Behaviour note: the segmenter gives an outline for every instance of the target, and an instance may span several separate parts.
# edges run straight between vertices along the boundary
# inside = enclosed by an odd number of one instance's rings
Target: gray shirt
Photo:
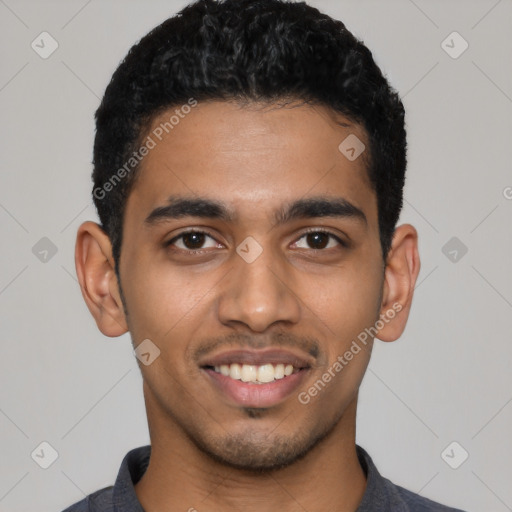
[[[67,508],[62,512],[145,512],[135,494],[134,486],[140,479],[148,466],[151,450],[151,446],[147,445],[129,451],[123,460],[114,486],[107,487],[91,494],[79,502]],[[459,509],[450,508],[425,498],[394,484],[387,479],[381,476],[368,453],[356,444],[356,449],[359,461],[366,475],[367,485],[363,498],[356,512],[464,512]]]

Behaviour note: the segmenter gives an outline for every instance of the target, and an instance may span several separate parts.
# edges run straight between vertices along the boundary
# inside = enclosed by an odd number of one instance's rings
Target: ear
[[[420,268],[420,261],[418,249],[418,235],[416,230],[411,224],[404,224],[395,229],[391,248],[386,261],[385,274],[380,314],[381,323],[385,325],[380,328],[375,336],[382,341],[394,341],[399,338],[405,329],[411,306],[415,285]]]
[[[101,332],[106,336],[115,337],[124,334],[128,329],[116,274],[115,274],[111,243],[108,236],[99,225],[90,221],[82,223],[78,230],[75,249],[75,262],[76,270],[83,297]]]

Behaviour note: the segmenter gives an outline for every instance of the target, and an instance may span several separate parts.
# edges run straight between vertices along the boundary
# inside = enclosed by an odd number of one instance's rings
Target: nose
[[[292,324],[297,323],[300,317],[300,299],[295,295],[291,268],[287,268],[285,262],[280,262],[272,253],[267,247],[256,260],[249,263],[237,254],[233,254],[234,266],[223,281],[218,303],[218,317],[223,324],[233,326],[239,324],[243,324],[255,332],[263,332],[272,325],[277,323]]]

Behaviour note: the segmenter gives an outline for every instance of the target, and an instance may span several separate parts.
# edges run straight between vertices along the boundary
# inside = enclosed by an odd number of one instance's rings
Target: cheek
[[[140,263],[132,268],[132,272],[128,277],[125,293],[130,319],[130,330],[137,343],[140,338],[160,339],[164,344],[178,332],[183,331],[185,324],[190,329],[194,330],[193,326],[197,324],[197,317],[198,313],[205,314],[204,305],[208,303],[209,298],[208,291],[214,287],[216,281],[211,274],[205,273],[201,277],[191,275],[186,271],[174,268],[170,265],[157,265],[148,261]]]
[[[375,279],[361,279],[361,273],[351,275],[347,269],[337,278],[333,275],[326,283],[322,291],[310,292],[308,305],[315,313],[314,319],[318,318],[319,332],[327,333],[322,348],[325,353],[325,363],[315,369],[314,378],[303,391],[303,398],[317,404],[317,408],[327,407],[335,411],[342,411],[354,397],[361,383],[370,359],[373,341],[365,330],[373,326],[378,319],[378,303],[380,292],[379,281]]]
[[[344,347],[347,341],[374,323],[378,318],[381,280],[375,271],[369,268],[364,271],[354,266],[347,265],[334,270],[323,276],[303,276],[300,295],[307,309],[311,311],[318,320],[319,327],[323,326],[322,331],[326,331],[327,337],[335,338],[330,346],[336,346],[339,351]]]

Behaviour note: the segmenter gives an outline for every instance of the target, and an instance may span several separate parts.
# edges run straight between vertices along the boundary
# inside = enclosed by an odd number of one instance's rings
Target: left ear
[[[394,341],[399,338],[405,329],[411,306],[415,285],[420,268],[420,261],[418,249],[418,235],[416,230],[411,224],[403,224],[395,229],[391,248],[386,261],[385,276],[380,314],[381,323],[385,325],[377,331],[375,337],[385,342]]]

